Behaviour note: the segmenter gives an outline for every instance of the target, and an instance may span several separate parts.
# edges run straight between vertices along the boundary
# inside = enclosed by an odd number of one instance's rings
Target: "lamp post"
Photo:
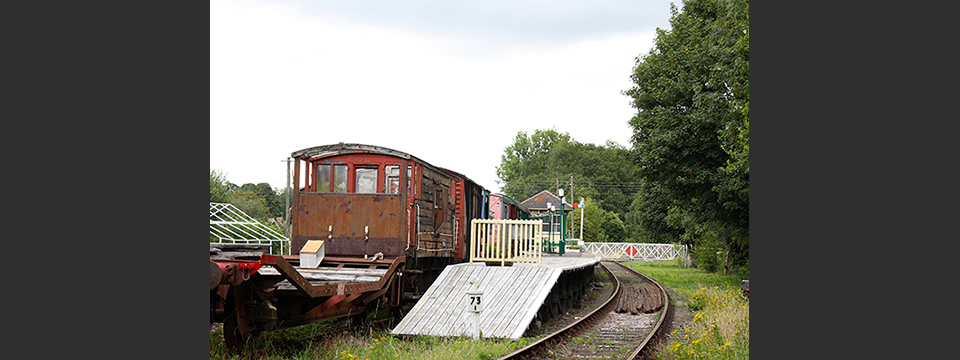
[[[555,205],[551,205],[550,214],[551,218],[551,222],[554,218],[554,216],[556,211],[556,207]],[[554,234],[553,233],[553,229],[554,229],[551,224],[551,241],[552,239]],[[559,246],[559,244],[554,242],[551,242],[551,250],[554,245],[555,245]],[[558,248],[558,252],[560,251]]]
[[[547,201],[548,218],[549,216],[548,225],[548,244],[547,251],[552,252],[553,241],[552,240],[552,235],[553,226],[552,228],[553,212],[553,207],[552,203],[548,202]]]

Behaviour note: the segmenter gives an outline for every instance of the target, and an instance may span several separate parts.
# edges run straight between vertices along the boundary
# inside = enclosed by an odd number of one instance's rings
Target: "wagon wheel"
[[[249,334],[243,334],[239,328],[239,320],[240,312],[235,305],[236,305],[234,290],[234,287],[231,287],[226,298],[224,309],[223,331],[225,344],[228,349],[239,349],[242,345],[246,343],[250,336]]]
[[[365,323],[368,314],[367,311],[362,311],[362,312],[348,316],[349,321],[352,326],[360,325],[364,323]]]

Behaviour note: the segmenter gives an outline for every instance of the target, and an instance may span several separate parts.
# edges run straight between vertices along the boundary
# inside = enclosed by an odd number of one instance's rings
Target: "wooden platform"
[[[590,254],[569,253],[564,257],[544,255],[542,264],[517,263],[512,266],[487,266],[482,263],[452,265],[445,268],[438,278],[391,333],[395,335],[470,336],[472,329],[471,312],[466,311],[466,295],[468,291],[482,291],[483,309],[480,315],[480,330],[483,337],[518,339],[525,331],[562,273],[596,265],[601,259]]]

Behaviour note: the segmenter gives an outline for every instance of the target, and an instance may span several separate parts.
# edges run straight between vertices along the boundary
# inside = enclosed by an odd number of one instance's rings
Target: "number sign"
[[[482,311],[484,305],[482,297],[482,292],[468,292],[466,299],[467,311],[476,312],[478,313]]]

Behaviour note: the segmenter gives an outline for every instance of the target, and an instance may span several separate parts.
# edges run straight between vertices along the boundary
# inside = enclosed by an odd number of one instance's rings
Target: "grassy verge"
[[[660,283],[676,290],[681,294],[680,299],[674,299],[674,305],[688,307],[693,314],[693,320],[691,324],[673,332],[671,342],[664,345],[658,354],[658,359],[749,359],[749,302],[740,292],[740,280],[734,276],[726,276],[706,272],[700,269],[679,267],[675,262],[636,262],[624,262],[629,266],[653,278]]]
[[[531,340],[523,339],[515,342],[507,340],[474,339],[466,337],[454,337],[444,338],[425,336],[417,336],[410,340],[403,340],[393,337],[388,330],[373,330],[366,333],[339,333],[319,341],[294,348],[284,344],[286,339],[302,338],[311,332],[325,330],[322,323],[266,333],[252,340],[248,349],[235,352],[228,352],[223,345],[222,333],[211,334],[210,359],[324,359],[361,360],[448,359],[461,360],[494,359],[527,345]],[[285,330],[295,330],[295,335]]]

